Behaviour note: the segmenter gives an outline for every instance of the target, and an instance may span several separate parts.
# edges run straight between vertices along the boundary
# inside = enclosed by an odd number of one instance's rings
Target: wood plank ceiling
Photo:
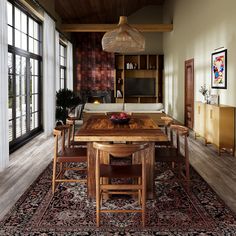
[[[151,5],[163,5],[164,0],[56,0],[56,11],[62,19],[62,23],[67,24],[98,24],[117,24],[120,15],[124,15],[128,16],[132,14],[138,10],[146,6]]]

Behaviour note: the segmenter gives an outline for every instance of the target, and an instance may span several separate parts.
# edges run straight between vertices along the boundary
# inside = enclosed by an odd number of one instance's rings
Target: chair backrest
[[[113,144],[97,142],[94,142],[93,145],[94,148],[101,151],[104,151],[110,154],[115,157],[126,157],[131,155],[135,153],[136,152],[146,149],[149,145],[148,143],[139,143],[131,144],[119,143]]]
[[[188,143],[189,129],[187,127],[180,125],[170,125],[171,132],[172,131],[176,133],[176,140],[178,152],[180,152],[180,137],[183,137],[184,141],[184,153],[185,157],[188,157]]]
[[[59,140],[61,137],[61,150],[63,150],[66,148],[64,147],[69,147],[69,139],[67,143],[66,142],[66,136],[69,137],[70,137],[70,125],[60,125],[62,126],[58,126],[54,128],[53,133],[53,134],[55,138],[55,145],[54,143],[55,152],[58,153]]]
[[[66,124],[69,125],[70,129],[70,135],[68,135],[68,141],[70,147],[71,138],[74,142],[75,128],[75,119],[72,118],[74,117],[68,117],[66,120]]]

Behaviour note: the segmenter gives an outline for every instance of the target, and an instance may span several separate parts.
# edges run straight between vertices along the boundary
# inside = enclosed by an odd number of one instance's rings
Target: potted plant
[[[56,118],[57,122],[60,121],[61,121],[65,124],[67,116],[68,118],[68,113],[71,108],[76,106],[80,101],[81,100],[77,97],[76,96],[74,92],[68,89],[60,89],[56,94]]]

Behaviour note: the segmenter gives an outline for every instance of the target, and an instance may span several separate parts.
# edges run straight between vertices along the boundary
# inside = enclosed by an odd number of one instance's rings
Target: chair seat
[[[134,178],[141,177],[142,175],[142,168],[141,164],[131,165],[111,165],[101,164],[100,167],[100,175],[101,177],[116,178]]]
[[[174,147],[170,147],[168,148],[164,147],[160,147],[155,149],[155,161],[158,162],[173,162],[180,163],[184,162],[185,159],[184,156],[180,153],[179,152],[177,157],[177,149]]]
[[[57,161],[60,162],[87,162],[87,149],[85,148],[65,148],[65,150],[60,152],[59,152]]]

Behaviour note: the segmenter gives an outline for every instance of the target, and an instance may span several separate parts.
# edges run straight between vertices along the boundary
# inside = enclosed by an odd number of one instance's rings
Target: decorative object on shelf
[[[119,90],[117,90],[117,98],[122,98],[123,96],[121,91]]]
[[[105,33],[102,39],[102,46],[103,50],[109,52],[126,53],[141,52],[145,50],[145,39],[143,35],[135,28],[130,26],[127,21],[127,17],[125,16],[120,16],[118,27],[113,30],[109,31]]]
[[[209,104],[215,105],[219,105],[219,95],[217,94],[212,94],[210,95],[209,96]]]
[[[210,91],[206,88],[206,84],[205,84],[202,86],[201,87],[199,91],[204,97],[205,104],[206,103],[210,103],[209,102]]]
[[[212,62],[211,69],[211,86],[212,88],[225,89],[227,88],[227,51],[226,49],[224,50],[213,53],[212,52],[211,64]]]

